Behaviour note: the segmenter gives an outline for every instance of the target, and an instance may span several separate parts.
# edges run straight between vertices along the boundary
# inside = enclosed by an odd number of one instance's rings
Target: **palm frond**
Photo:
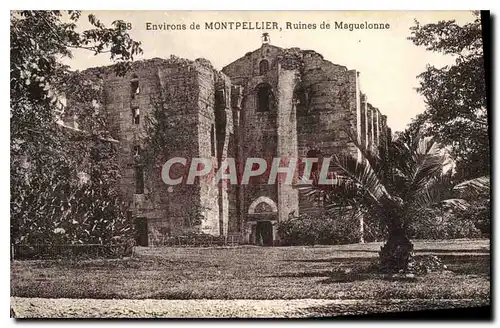
[[[349,203],[349,200],[354,199],[359,191],[356,185],[351,180],[341,176],[336,176],[330,179],[330,183],[327,185],[323,184],[319,184],[319,180],[318,176],[312,176],[312,184],[307,184],[307,181],[301,177],[302,183],[297,186],[300,194],[313,201],[317,200],[318,198],[322,198],[325,204],[332,204],[336,206],[342,204]]]
[[[445,206],[461,210],[465,210],[470,207],[470,203],[464,199],[458,198],[454,198],[450,199],[447,199],[442,201],[441,203],[444,207]]]
[[[362,208],[358,206],[353,205],[349,205],[347,206],[343,205],[329,204],[326,208],[329,214],[335,217],[340,217],[349,218],[355,222],[359,222],[359,221],[364,214]]]
[[[349,141],[353,144],[362,155],[362,158],[367,161],[368,161],[369,165],[377,172],[381,163],[380,158],[377,154],[377,153],[371,151],[366,147],[358,142],[358,139],[353,135],[352,131],[348,130],[343,131],[345,132],[348,137]]]
[[[481,193],[488,191],[490,187],[490,182],[489,177],[482,177],[465,181],[454,186],[449,175],[442,175],[442,176],[434,178],[430,181],[415,194],[410,205],[415,208],[427,208],[439,205],[448,206],[463,210],[470,206],[468,199],[469,199]]]
[[[318,180],[313,178],[314,183],[309,185],[305,184],[299,185],[298,189],[302,194],[310,199],[316,200],[321,197],[327,211],[332,213],[341,209],[344,210],[346,206],[351,206],[354,208],[364,208],[374,215],[382,218],[388,216],[393,209],[399,206],[392,198],[383,185],[376,174],[367,161],[359,162],[351,156],[334,156],[333,163],[337,174],[330,180],[328,185],[322,185],[318,183]]]
[[[490,191],[490,176],[484,176],[477,178],[468,180],[460,183],[454,186],[453,190],[459,193],[464,197],[469,197],[483,194]]]
[[[377,175],[368,162],[359,162],[355,159],[349,156],[334,156],[334,163],[339,170],[347,177],[353,181],[357,186],[360,189],[367,193],[373,201],[380,203],[383,197],[387,197],[390,198],[384,186],[380,181]]]
[[[422,209],[429,208],[435,206],[448,199],[454,198],[452,192],[453,186],[451,183],[449,176],[438,176],[430,180],[415,193],[413,195],[408,205],[409,208],[417,209]]]
[[[421,189],[425,187],[427,183],[437,176],[441,175],[447,159],[442,150],[439,144],[428,138],[423,138],[411,145],[400,143],[396,146],[398,153],[396,157],[399,159],[398,167],[400,175],[399,180],[405,185],[400,187],[402,191],[401,195],[404,200],[412,199],[415,195],[419,193]]]

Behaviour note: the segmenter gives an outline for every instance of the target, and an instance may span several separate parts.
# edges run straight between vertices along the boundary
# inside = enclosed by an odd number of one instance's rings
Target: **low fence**
[[[42,259],[78,258],[118,258],[131,255],[133,250],[133,244],[129,243],[125,244],[101,245],[103,244],[23,244],[11,245],[11,259],[19,260]]]
[[[181,236],[174,237],[164,236],[158,236],[156,237],[150,236],[149,241],[149,246],[154,247],[159,246],[182,247],[202,247],[225,246],[237,246],[244,243],[242,236],[238,234],[233,235],[229,235],[221,237],[219,236],[203,235]]]
[[[100,244],[21,244],[11,245],[11,259],[16,260],[69,259],[67,258],[119,258],[132,255],[133,251],[134,243],[106,245]],[[207,247],[224,246],[231,247],[243,244],[243,237],[239,235],[230,235],[221,237],[208,235],[199,235],[187,236],[169,237],[165,236],[157,237],[149,236],[149,247],[165,246],[176,247]]]

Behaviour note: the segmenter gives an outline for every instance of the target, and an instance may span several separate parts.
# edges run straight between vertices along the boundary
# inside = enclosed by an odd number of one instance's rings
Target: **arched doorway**
[[[278,211],[276,203],[268,197],[264,196],[260,196],[251,203],[248,210],[248,222],[250,230],[249,231],[249,242],[255,244],[263,246],[272,246],[276,238],[273,224],[277,221],[277,213]]]
[[[258,221],[255,227],[255,230],[256,244],[262,246],[272,246],[273,244],[273,227],[271,221],[265,220],[267,221]]]
[[[148,233],[148,224],[147,219],[143,217],[138,217],[140,218],[135,218],[135,223],[136,245],[139,246],[147,247],[148,245],[149,238]]]

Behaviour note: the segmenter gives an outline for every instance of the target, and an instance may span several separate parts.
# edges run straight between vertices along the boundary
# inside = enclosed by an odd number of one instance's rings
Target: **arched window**
[[[135,74],[133,74],[131,80],[130,79],[131,93],[131,99],[135,99],[135,98],[139,93],[139,80],[137,75]]]
[[[271,86],[267,84],[260,84],[257,88],[257,111],[260,112],[265,112],[270,110],[272,105],[273,97]]]
[[[269,62],[265,59],[261,61],[259,65],[259,74],[261,75],[265,75],[269,70]]]

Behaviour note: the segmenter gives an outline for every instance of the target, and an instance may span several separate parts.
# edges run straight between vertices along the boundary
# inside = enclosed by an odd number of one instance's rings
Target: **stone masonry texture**
[[[358,156],[349,136],[375,151],[386,144],[391,135],[386,116],[370,103],[359,87],[360,73],[327,61],[318,52],[296,48],[284,49],[264,42],[260,48],[248,53],[218,71],[205,59],[187,60],[173,56],[168,59],[157,58],[134,62],[129,72],[123,77],[116,76],[112,67],[91,68],[81,73],[103,84],[104,95],[102,103],[113,138],[119,141],[117,146],[121,173],[120,190],[129,207],[133,217],[146,221],[150,245],[163,239],[195,232],[218,236],[238,235],[245,243],[258,243],[267,234],[273,244],[280,243],[275,224],[293,216],[317,210],[321,205],[301,195],[294,184],[287,184],[279,173],[277,183],[267,184],[268,169],[263,176],[252,178],[248,185],[218,184],[207,178],[197,178],[194,184],[165,185],[161,177],[161,162],[151,168],[143,166],[137,150],[143,148],[144,123],[156,105],[167,111],[168,143],[163,146],[166,158],[187,157],[188,165],[173,165],[171,177],[187,176],[189,162],[195,157],[211,159],[213,170],[211,178],[226,159],[234,159],[240,178],[247,158],[265,158],[269,167],[273,158],[281,157],[280,166],[287,166],[291,159],[299,159],[297,167],[303,168],[299,160],[311,156],[323,158],[341,154]],[[193,217],[202,217],[193,224]],[[299,175],[296,169],[294,183]]]

